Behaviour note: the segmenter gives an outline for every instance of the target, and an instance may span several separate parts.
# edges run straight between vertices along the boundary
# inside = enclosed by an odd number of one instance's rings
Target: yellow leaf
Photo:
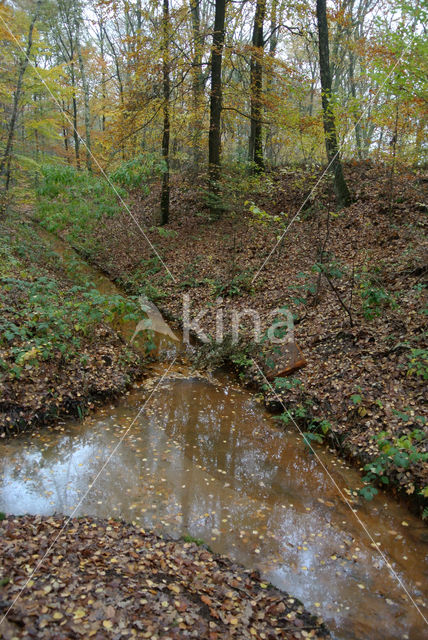
[[[103,627],[108,630],[112,628],[113,627],[113,623],[109,620],[104,620],[103,623]]]
[[[73,617],[74,615],[74,619],[80,619],[86,616],[86,611],[82,608],[77,608],[74,612]]]
[[[178,594],[180,593],[180,587],[178,585],[174,584],[169,586],[169,589],[175,593]]]
[[[55,620],[59,620],[63,618],[63,614],[61,612],[57,611],[55,613],[54,611],[53,618]]]

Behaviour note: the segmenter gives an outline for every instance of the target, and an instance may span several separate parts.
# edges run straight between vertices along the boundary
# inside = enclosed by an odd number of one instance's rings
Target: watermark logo
[[[279,307],[272,310],[264,324],[258,310],[247,307],[241,308],[230,305],[226,310],[223,297],[217,297],[212,306],[201,310],[195,313],[192,309],[192,301],[188,293],[182,295],[182,314],[181,318],[182,332],[182,343],[190,344],[191,336],[196,337],[200,342],[205,343],[215,342],[221,344],[227,336],[234,345],[239,342],[244,322],[254,343],[268,342],[274,345],[279,345],[294,342],[294,323],[292,313],[285,307]],[[145,296],[141,296],[138,301],[145,316],[137,325],[131,340],[131,343],[141,331],[149,331],[166,336],[175,341],[181,340],[165,320],[156,305]],[[214,308],[214,326],[212,320],[208,323],[207,313]],[[210,333],[208,324],[212,326]]]
[[[191,308],[191,300],[189,294],[184,294],[182,298],[182,311],[183,341],[188,345],[192,332],[202,343],[207,343],[213,340],[218,343],[222,343],[226,336],[232,336],[232,344],[238,344],[242,325],[244,320],[252,325],[252,339],[256,344],[266,340],[274,344],[282,344],[294,341],[294,326],[293,315],[286,307],[276,308],[269,313],[267,330],[263,330],[262,320],[258,310],[250,308],[240,308],[232,307],[225,311],[223,298],[219,297],[214,301],[215,315],[215,327],[213,339],[209,336],[203,326],[203,321],[208,311],[207,307],[192,317]]]

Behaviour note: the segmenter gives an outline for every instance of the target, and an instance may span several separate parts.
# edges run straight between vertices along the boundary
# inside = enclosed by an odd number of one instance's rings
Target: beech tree
[[[170,178],[169,172],[170,168],[169,152],[170,138],[170,117],[169,112],[170,90],[170,71],[169,48],[169,0],[163,0],[162,33],[163,38],[162,51],[163,87],[163,123],[162,154],[164,166],[162,182],[161,201],[161,225],[168,224],[169,218],[170,188],[169,182]]]
[[[221,123],[222,101],[222,59],[225,31],[225,16],[226,0],[216,0],[215,5],[215,17],[211,56],[211,83],[210,106],[209,145],[209,189],[211,200],[211,213],[215,215],[220,212],[219,199],[220,165],[221,159]]]
[[[251,118],[249,142],[249,162],[254,163],[255,171],[261,171],[264,167],[263,151],[262,128],[262,101],[261,103],[263,80],[263,62],[264,40],[263,30],[266,7],[266,0],[257,0],[253,29],[252,42],[252,50],[250,64],[250,100]]]
[[[318,0],[316,5],[319,51],[319,59],[324,130],[325,136],[325,143],[329,168],[331,169],[334,177],[334,188],[339,206],[346,206],[350,204],[351,198],[343,173],[342,163],[340,158],[332,100],[330,63],[329,58],[329,39],[327,18],[326,11],[326,0]]]

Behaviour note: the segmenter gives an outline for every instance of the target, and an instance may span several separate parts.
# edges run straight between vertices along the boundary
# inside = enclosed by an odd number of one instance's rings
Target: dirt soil
[[[210,221],[198,181],[182,174],[173,180],[170,223],[163,231],[157,227],[159,194],[156,185],[148,198],[132,195],[132,212],[147,229],[148,236],[176,280],[172,280],[124,209],[119,217],[106,218],[96,231],[97,251],[92,259],[131,292],[145,292],[165,313],[181,321],[184,292],[190,296],[192,319],[201,310],[205,311],[199,326],[214,336],[216,312],[223,310],[225,331],[231,331],[231,310],[252,309],[258,311],[266,328],[271,322],[273,309],[286,306],[296,315],[296,338],[309,364],[297,374],[303,386],[274,393],[264,389],[267,406],[274,410],[282,410],[277,394],[288,408],[296,408],[309,398],[311,403],[302,422],[323,418],[331,422],[330,442],[360,464],[380,455],[372,436],[386,430],[391,442],[418,429],[426,430],[425,388],[427,375],[426,326],[426,284],[428,257],[426,238],[426,176],[400,168],[391,179],[390,169],[364,162],[346,165],[346,175],[356,201],[348,208],[337,212],[329,184],[322,181],[257,277],[253,279],[289,222],[293,219],[318,177],[303,170],[279,170],[234,192],[232,184],[226,197],[229,207],[220,220]],[[419,492],[428,484],[428,464],[419,461],[409,467],[390,466],[385,474],[395,491],[420,498]],[[427,438],[413,444],[419,452],[427,452]],[[243,335],[251,341],[251,323],[243,321]],[[326,265],[321,276],[315,264]],[[249,200],[258,207],[251,214]]]
[[[76,638],[148,638],[152,639],[197,638],[212,640],[243,638],[271,639],[282,638],[326,638],[331,636],[320,618],[309,613],[298,600],[262,581],[257,572],[251,572],[195,543],[159,537],[122,522],[89,518],[69,519],[63,517],[11,516],[0,522],[0,548],[3,561],[0,576],[0,621],[6,613],[6,619],[0,625],[0,639],[9,640],[15,638],[69,640]]]

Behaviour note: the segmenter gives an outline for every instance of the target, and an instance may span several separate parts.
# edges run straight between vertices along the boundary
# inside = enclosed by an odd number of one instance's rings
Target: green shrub
[[[224,296],[222,297],[232,297],[241,295],[244,293],[254,294],[254,288],[252,282],[253,272],[250,270],[244,270],[233,277],[232,279],[225,283],[214,281],[212,286],[213,286],[214,297]]]
[[[42,224],[47,230],[57,233],[67,229],[67,236],[70,241],[76,243],[89,254],[96,249],[96,243],[92,234],[103,216],[112,217],[120,212],[118,194],[124,197],[125,193],[121,188],[113,189],[104,178],[95,175],[84,171],[78,171],[71,166],[57,165],[44,165],[42,169],[42,177],[37,190],[37,214]]]
[[[382,315],[383,310],[388,307],[395,308],[397,305],[394,296],[387,291],[381,284],[376,274],[365,269],[362,274],[358,277],[359,281],[360,294],[362,301],[362,308],[364,317],[368,320],[371,320]]]
[[[144,194],[148,195],[149,191],[149,181],[155,177],[162,175],[166,169],[166,165],[164,160],[156,154],[148,154],[144,155],[139,155],[132,159],[121,164],[110,176],[113,182],[120,185],[125,188],[130,189],[139,188]]]
[[[410,376],[414,375],[415,376],[420,377],[424,380],[428,380],[428,349],[412,349],[408,357],[409,361],[407,371],[407,375]]]
[[[414,429],[413,431],[398,438],[391,438],[385,431],[372,436],[380,452],[372,461],[364,466],[366,473],[362,478],[366,485],[359,490],[359,494],[366,499],[370,500],[378,493],[378,489],[374,485],[380,483],[384,485],[388,485],[390,481],[389,476],[390,472],[397,468],[408,469],[411,465],[428,460],[428,453],[423,453],[415,446],[415,442],[420,445],[427,437],[426,433],[420,429]]]

